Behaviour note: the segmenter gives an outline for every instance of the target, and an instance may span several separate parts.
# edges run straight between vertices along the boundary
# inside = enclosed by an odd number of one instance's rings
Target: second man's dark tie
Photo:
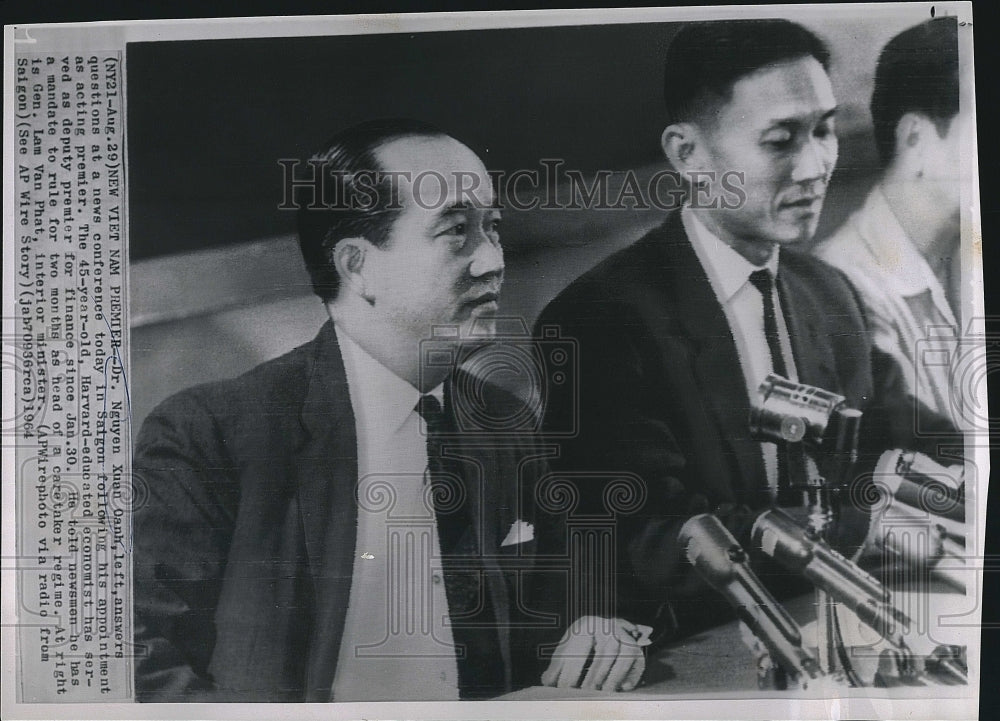
[[[455,493],[465,493],[465,488],[447,488],[460,482],[454,476],[449,475],[442,452],[442,443],[449,431],[447,417],[438,398],[428,393],[420,397],[417,408],[426,425],[426,446],[428,463],[425,481],[431,484],[431,497],[434,501],[442,555],[450,554],[465,529],[464,514],[455,511],[447,501]]]
[[[775,283],[770,272],[762,269],[752,272],[749,277],[750,282],[761,294],[763,305],[764,335],[768,346],[773,372],[787,379],[789,375],[781,345],[774,299]],[[777,502],[780,507],[794,504],[797,499],[791,488],[795,475],[793,466],[798,455],[787,443],[777,443],[777,459],[778,489]]]
[[[457,656],[461,697],[466,699],[487,698],[505,691],[503,664],[495,618],[485,578],[480,572],[481,564],[469,562],[480,555],[478,535],[472,527],[471,503],[477,503],[480,495],[464,485],[467,481],[462,477],[460,465],[444,458],[443,447],[448,435],[454,435],[454,429],[446,411],[435,396],[425,393],[420,398],[416,409],[425,421],[428,465],[427,470],[434,505],[442,558],[442,564],[454,640],[463,652]],[[463,501],[456,506],[454,493],[461,494]],[[459,488],[447,488],[458,484]]]
[[[781,346],[774,300],[774,282],[770,272],[766,270],[757,270],[750,274],[749,280],[761,294],[763,303],[764,332],[771,357],[773,372],[785,378],[789,378]]]

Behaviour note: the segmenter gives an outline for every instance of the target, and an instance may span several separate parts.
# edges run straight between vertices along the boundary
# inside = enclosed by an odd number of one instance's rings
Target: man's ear
[[[334,249],[334,262],[342,287],[360,296],[370,303],[374,300],[370,292],[365,276],[365,263],[369,242],[362,237],[343,238],[337,243]]]
[[[923,131],[923,125],[926,121],[923,115],[912,112],[907,112],[902,115],[898,121],[896,127],[896,135],[897,147],[911,147],[917,144]]]
[[[700,139],[697,129],[692,123],[673,123],[666,127],[661,136],[661,146],[665,155],[675,170],[683,175],[692,170],[703,170],[699,163]]]
[[[896,156],[905,160],[904,161],[918,176],[922,174],[926,142],[928,138],[928,133],[937,131],[932,121],[920,113],[908,112],[902,115],[896,125],[895,138]]]

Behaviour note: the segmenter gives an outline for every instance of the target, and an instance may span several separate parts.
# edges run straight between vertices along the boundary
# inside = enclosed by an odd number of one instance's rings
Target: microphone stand
[[[839,514],[839,490],[847,485],[850,472],[857,458],[861,412],[846,406],[846,397],[814,387],[796,383],[771,373],[759,387],[757,402],[752,405],[750,417],[751,435],[754,439],[779,443],[779,454],[785,448],[792,491],[802,491],[802,507],[808,509],[806,531],[812,538],[825,539],[832,524]],[[817,643],[820,667],[828,675],[843,675],[853,688],[863,685],[850,662],[841,631],[835,601],[823,590],[816,586]]]

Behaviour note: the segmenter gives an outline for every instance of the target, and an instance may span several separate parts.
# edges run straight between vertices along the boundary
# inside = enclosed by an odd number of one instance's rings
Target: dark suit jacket
[[[345,372],[332,323],[326,323],[315,340],[236,379],[192,388],[165,401],[146,421],[137,440],[134,467],[137,482],[148,488],[148,498],[137,504],[134,517],[135,640],[139,646],[136,673],[137,698],[144,701],[329,701],[351,585],[356,539],[357,441]],[[497,443],[475,436],[456,440],[471,510],[470,544],[481,557],[489,596],[498,624],[501,677],[477,680],[500,693],[533,680],[517,674],[535,672],[513,625],[525,595],[518,589],[517,568],[531,567],[532,543],[500,548],[514,520],[532,520],[528,490],[544,467],[534,446],[522,437],[507,436]],[[486,389],[490,403],[516,402],[511,397]]]
[[[551,325],[578,342],[580,373],[576,392],[567,384],[555,387],[546,407],[545,429],[565,429],[578,419],[578,435],[562,443],[561,458],[551,464],[557,470],[636,474],[644,483],[645,503],[631,515],[620,515],[617,525],[618,566],[611,572],[617,585],[617,613],[687,632],[716,623],[728,611],[718,595],[705,587],[682,562],[676,531],[686,519],[698,513],[715,512],[748,549],[748,530],[758,510],[771,504],[760,445],[749,436],[749,400],[735,344],[723,310],[685,232],[678,212],[659,227],[577,279],[542,312],[536,333]],[[935,439],[914,437],[914,400],[906,395],[899,370],[888,357],[874,349],[857,294],[842,274],[814,257],[782,249],[778,287],[800,381],[845,395],[849,406],[864,411],[860,469],[871,468],[881,451],[897,446],[933,451]],[[863,513],[851,514],[851,509],[870,498],[864,483],[857,483],[844,501],[845,513],[834,541],[846,550],[861,541],[868,522]],[[948,422],[928,416],[921,427],[950,431]],[[595,505],[602,498],[596,489],[579,489]]]

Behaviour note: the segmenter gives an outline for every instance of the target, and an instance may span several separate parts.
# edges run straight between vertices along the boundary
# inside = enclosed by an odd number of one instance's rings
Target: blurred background
[[[433,123],[472,146],[491,170],[542,170],[541,159],[558,159],[587,178],[602,170],[647,177],[664,166],[658,140],[664,125],[662,55],[678,26],[669,22],[408,34],[130,43],[126,55],[128,126],[132,418],[136,430],[153,407],[170,394],[196,383],[234,376],[313,338],[327,315],[311,291],[297,246],[294,211],[280,210],[285,180],[278,159],[305,159],[339,129],[373,117],[407,116]],[[529,329],[542,307],[571,280],[664,219],[666,210],[505,210],[502,238],[507,266],[501,313],[522,318]],[[884,43],[902,29],[925,19],[925,8],[900,6],[892,17],[874,22],[862,13],[819,21],[814,13],[804,20],[789,14],[827,40],[833,55],[831,75],[841,109],[837,121],[841,152],[817,238],[834,230],[863,199],[878,169],[867,107],[877,55]]]

